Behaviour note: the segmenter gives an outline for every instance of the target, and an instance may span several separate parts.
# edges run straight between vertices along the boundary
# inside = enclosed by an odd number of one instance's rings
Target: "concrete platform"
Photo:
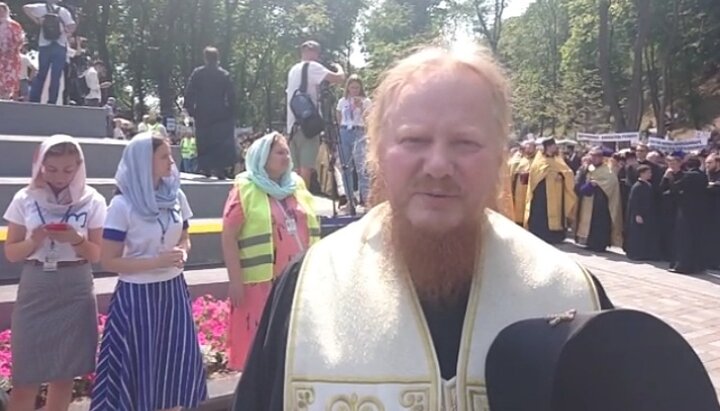
[[[87,175],[96,178],[113,178],[127,141],[104,138],[92,138],[93,135],[81,134],[70,134],[78,138],[85,156]],[[0,164],[0,177],[30,177],[33,155],[39,144],[48,137],[41,135],[35,135],[31,136],[6,134],[0,133],[0,153],[2,160]],[[175,146],[172,151],[178,165],[180,158],[179,147]],[[0,118],[0,129],[3,122]]]
[[[182,174],[182,188],[186,195],[196,218],[215,218],[221,216],[223,207],[229,191],[232,185],[232,181],[222,181],[186,174]],[[6,210],[16,192],[30,183],[30,177],[0,177],[0,209],[2,213]],[[115,190],[115,180],[111,178],[88,178],[88,183],[104,195],[109,203]]]
[[[48,136],[54,134],[67,134],[75,136],[106,136],[106,111],[102,108],[67,106],[62,106],[43,104],[0,101],[0,135],[8,134],[25,135],[35,135]]]
[[[198,210],[203,210],[203,206],[212,213],[212,210],[216,210],[211,218],[193,218],[190,223],[190,229],[192,248],[187,266],[188,269],[204,268],[218,266],[223,264],[220,236],[222,225],[220,215],[227,191],[226,187],[218,206],[212,201],[205,202],[199,197],[194,199],[188,194],[192,206],[198,216]],[[4,243],[6,232],[6,227],[0,225],[0,284],[12,284],[18,281],[22,268],[22,263],[9,263],[4,256]],[[316,211],[318,215],[327,217],[332,215],[332,202],[325,198],[315,197]],[[327,235],[347,222],[335,222],[323,220],[323,235]],[[98,276],[106,275],[98,265],[94,269]],[[211,206],[218,207],[211,210]]]
[[[187,270],[185,276],[187,282],[193,299],[207,294],[211,294],[217,298],[227,298],[227,276],[225,268],[215,268],[213,269]],[[0,330],[8,328],[10,325],[11,314],[17,294],[17,285],[5,285],[0,287]],[[94,282],[96,295],[98,300],[98,308],[101,313],[107,313],[111,295],[114,290],[117,283],[117,277],[96,278]]]

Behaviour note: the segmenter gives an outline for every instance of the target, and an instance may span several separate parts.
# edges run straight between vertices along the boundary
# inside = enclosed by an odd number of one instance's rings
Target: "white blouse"
[[[71,206],[59,213],[52,213],[30,197],[27,193],[27,187],[17,192],[13,198],[4,215],[6,221],[19,225],[24,226],[26,230],[26,239],[30,238],[34,229],[45,224],[64,222],[72,226],[81,234],[87,236],[89,230],[102,228],[106,215],[106,200],[100,193],[95,192],[91,200],[80,206]],[[67,243],[55,243],[55,253],[60,261],[82,261],[83,257],[78,256],[72,246]],[[26,259],[44,261],[50,252],[51,240],[47,238],[39,248]]]
[[[125,243],[123,257],[134,258],[154,258],[163,252],[172,250],[179,243],[183,230],[188,227],[189,221],[193,214],[186,197],[180,189],[175,207],[169,210],[162,210],[156,221],[150,221],[141,217],[133,208],[131,203],[122,194],[114,196],[109,206],[103,234],[103,239]],[[167,267],[139,273],[118,273],[120,280],[132,283],[155,283],[169,280],[181,274],[183,269],[172,267]]]

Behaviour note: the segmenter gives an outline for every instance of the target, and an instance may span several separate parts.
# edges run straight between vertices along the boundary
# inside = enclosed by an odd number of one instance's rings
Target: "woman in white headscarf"
[[[164,410],[197,407],[207,396],[206,377],[196,331],[192,316],[188,288],[182,273],[190,247],[188,228],[192,212],[180,185],[179,173],[175,165],[167,139],[150,133],[142,133],[134,138],[125,149],[115,177],[118,191],[110,203],[104,228],[101,255],[102,266],[108,271],[118,273],[119,280],[111,302],[100,350],[96,379],[92,395],[91,410]]]
[[[99,261],[102,229],[106,211],[105,199],[94,189],[86,184],[86,173],[83,152],[78,142],[69,136],[57,135],[45,140],[36,152],[33,163],[31,184],[15,195],[4,216],[8,223],[7,239],[4,250],[9,262],[24,262],[17,297],[12,316],[13,389],[11,395],[10,410],[34,410],[36,398],[40,384],[50,382],[47,400],[47,409],[58,410],[67,409],[71,398],[74,377],[88,374],[94,370],[98,338],[96,311],[91,263]]]

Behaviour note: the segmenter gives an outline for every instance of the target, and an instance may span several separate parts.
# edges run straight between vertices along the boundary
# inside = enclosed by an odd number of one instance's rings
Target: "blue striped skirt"
[[[118,410],[151,411],[178,407],[195,408],[207,397],[206,375],[191,310],[190,296],[185,278],[181,275],[168,281],[146,284],[136,284],[119,281],[112,298],[100,348],[95,383],[92,394],[91,411]]]

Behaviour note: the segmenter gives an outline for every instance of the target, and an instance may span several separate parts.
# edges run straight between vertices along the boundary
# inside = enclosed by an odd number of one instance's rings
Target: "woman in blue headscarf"
[[[297,255],[304,252],[319,236],[319,226],[313,207],[313,198],[298,175],[292,172],[292,163],[286,138],[277,133],[271,133],[253,142],[246,155],[246,171],[237,176],[235,184],[228,197],[224,210],[222,240],[224,258],[230,282],[229,294],[232,304],[229,331],[229,367],[236,370],[242,369],[274,280]]]
[[[190,246],[187,224],[193,213],[180,186],[179,173],[175,166],[168,140],[150,133],[144,133],[135,137],[125,149],[116,174],[117,193],[109,204],[101,249],[101,262],[105,270],[118,273],[119,281],[112,298],[102,340],[90,410],[164,410],[197,407],[207,396],[206,377],[192,314],[187,285],[182,274]]]

